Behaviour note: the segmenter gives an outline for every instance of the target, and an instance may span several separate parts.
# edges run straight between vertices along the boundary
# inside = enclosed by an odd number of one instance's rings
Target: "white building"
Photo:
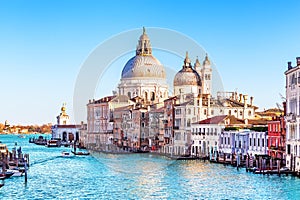
[[[286,124],[286,166],[290,168],[290,170],[300,171],[300,57],[296,57],[297,65],[294,67],[292,67],[292,63],[288,61],[288,69],[285,73],[286,79],[286,118],[285,116]]]
[[[267,136],[267,132],[260,132],[252,131],[248,129],[239,129],[241,130],[231,131],[224,131],[220,134],[219,145],[219,152],[222,154],[241,154],[244,156],[248,154],[253,156],[256,155],[267,155],[268,149],[267,141],[268,137]]]
[[[195,123],[192,123],[192,134],[191,138],[192,142],[191,155],[199,157],[198,156],[202,157],[205,156],[216,157],[217,152],[219,152],[219,138],[221,133],[225,127],[227,123],[226,118],[227,120],[227,115],[220,115],[222,116],[217,116],[203,120],[200,121]]]
[[[177,98],[177,102],[174,106],[175,108],[174,137],[173,152],[176,155],[185,155],[190,153],[192,143],[191,138],[191,123],[199,122],[199,121],[216,116],[223,115],[231,115],[239,119],[244,120],[247,125],[249,119],[255,119],[255,110],[257,107],[253,106],[253,97],[250,98],[250,102],[248,102],[248,95],[237,94],[236,92],[218,92],[218,97],[212,97],[211,93],[212,77],[212,71],[210,61],[207,55],[204,60],[202,68],[198,58],[193,68],[187,53],[181,70],[175,75],[174,82],[174,93]]]
[[[79,141],[79,131],[80,125],[78,125],[70,124],[70,118],[68,114],[66,112],[66,106],[64,103],[61,109],[61,113],[57,116],[57,124],[53,126],[52,127],[52,138],[55,139],[59,139],[63,142],[68,143],[72,142]]]

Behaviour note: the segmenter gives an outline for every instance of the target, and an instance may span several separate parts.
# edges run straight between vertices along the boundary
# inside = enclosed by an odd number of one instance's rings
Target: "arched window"
[[[191,125],[191,120],[189,118],[187,121],[187,127],[190,127]]]
[[[128,97],[131,98],[131,92],[128,92]]]
[[[155,93],[153,92],[151,92],[151,101],[154,101],[155,99]]]
[[[144,95],[146,102],[148,99],[148,93],[146,92],[145,91]]]
[[[231,110],[229,110],[228,113],[228,115],[231,115]]]

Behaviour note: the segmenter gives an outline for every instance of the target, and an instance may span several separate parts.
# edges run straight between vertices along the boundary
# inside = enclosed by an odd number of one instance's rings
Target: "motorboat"
[[[88,152],[84,152],[80,151],[76,152],[77,151],[73,151],[71,152],[75,155],[80,155],[85,156],[86,155],[90,155],[90,153]]]
[[[46,146],[49,147],[60,147],[61,145],[60,141],[58,140],[48,140]]]
[[[13,173],[12,177],[19,177],[23,175],[23,172],[17,169],[7,169],[7,172],[12,172]]]
[[[71,152],[63,151],[61,154],[62,157],[70,157],[73,156],[69,153]]]

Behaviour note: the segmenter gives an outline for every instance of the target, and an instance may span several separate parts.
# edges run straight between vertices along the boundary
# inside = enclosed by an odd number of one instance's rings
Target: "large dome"
[[[143,77],[160,78],[166,78],[165,70],[163,66],[154,56],[150,55],[136,55],[127,62],[122,71],[122,78],[135,78],[139,77],[139,78]]]
[[[174,86],[178,86],[189,85],[201,86],[201,79],[199,75],[194,69],[190,68],[183,68],[175,75],[174,82]]]

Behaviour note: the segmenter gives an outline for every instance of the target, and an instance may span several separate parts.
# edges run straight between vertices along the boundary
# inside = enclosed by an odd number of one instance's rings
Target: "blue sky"
[[[69,113],[72,117],[72,101],[75,82],[81,66],[90,53],[100,44],[112,36],[124,31],[144,27],[159,27],[171,29],[182,33],[193,39],[206,50],[216,65],[221,76],[225,90],[246,93],[254,97],[254,103],[261,109],[275,107],[277,102],[282,103],[278,93],[285,94],[285,86],[284,73],[287,61],[292,61],[295,65],[295,57],[300,56],[300,36],[299,17],[300,1],[294,0],[243,0],[211,1],[207,0],[193,1],[97,1],[70,0],[18,1],[8,1],[2,0],[0,4],[0,64],[1,74],[0,123],[4,123],[6,119],[12,124],[41,124],[50,122],[55,123],[55,116],[59,114],[62,103],[66,101]],[[121,71],[127,59],[133,56],[129,54],[122,57],[119,62],[115,62],[113,82],[106,81],[99,86],[94,98],[99,98],[104,95],[109,95],[110,88],[114,89],[119,79]],[[182,62],[177,58],[171,64],[180,70]],[[156,56],[162,63],[166,62],[162,53]]]

